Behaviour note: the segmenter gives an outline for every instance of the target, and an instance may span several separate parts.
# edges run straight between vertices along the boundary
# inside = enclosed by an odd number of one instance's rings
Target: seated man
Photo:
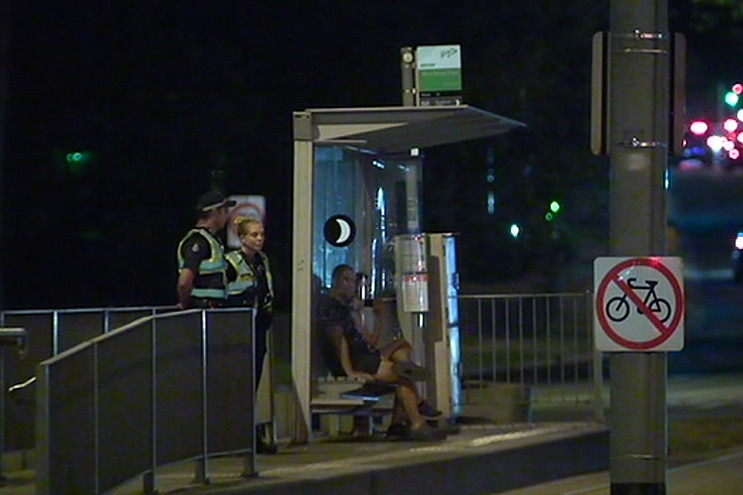
[[[431,405],[421,400],[413,381],[425,378],[425,370],[411,361],[412,346],[407,340],[400,339],[378,348],[375,340],[363,326],[360,315],[361,304],[356,295],[357,280],[355,271],[350,265],[339,265],[333,271],[331,288],[328,294],[320,296],[318,311],[320,332],[332,346],[336,359],[326,359],[330,363],[336,362],[336,369],[330,369],[335,374],[363,380],[397,384],[394,410],[391,430],[399,431],[402,423],[408,423],[403,436],[413,440],[441,440],[447,433],[429,427],[425,419],[440,414]]]

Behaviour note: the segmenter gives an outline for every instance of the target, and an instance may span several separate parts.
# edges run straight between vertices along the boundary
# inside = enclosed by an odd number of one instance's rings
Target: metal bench
[[[370,436],[374,434],[374,419],[381,420],[392,412],[394,405],[393,395],[397,385],[378,382],[363,382],[345,377],[329,377],[317,378],[314,396],[310,403],[312,415],[318,415],[321,431],[330,434],[349,432],[357,436]]]

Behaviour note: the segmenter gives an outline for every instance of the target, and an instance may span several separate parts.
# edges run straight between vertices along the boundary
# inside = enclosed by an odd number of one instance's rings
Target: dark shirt
[[[350,306],[329,295],[321,294],[318,309],[319,326],[323,344],[322,348],[326,366],[333,375],[339,376],[346,375],[340,363],[339,352],[334,341],[337,336],[334,332],[341,330],[342,336],[347,342],[352,364],[356,370],[372,373],[376,373],[380,353],[370,345],[356,326],[353,318]]]
[[[256,280],[257,284],[256,291],[256,299],[259,308],[265,308],[271,303],[271,296],[268,285],[266,270],[263,259],[260,255],[256,254],[253,260],[250,264],[256,275]]]
[[[196,274],[193,283],[194,288],[201,288],[224,289],[225,282],[223,273],[202,274],[200,270],[200,265],[202,261],[212,257],[212,251],[209,243],[204,236],[195,232],[191,232],[184,240],[181,246],[181,255],[183,258],[183,267],[191,270]],[[210,235],[206,229],[200,229],[206,232]],[[219,238],[215,237],[219,243]]]
[[[200,263],[211,256],[211,248],[204,236],[196,233],[190,233],[183,243],[181,250],[181,254],[184,260],[184,267],[192,270],[198,275],[199,273]]]

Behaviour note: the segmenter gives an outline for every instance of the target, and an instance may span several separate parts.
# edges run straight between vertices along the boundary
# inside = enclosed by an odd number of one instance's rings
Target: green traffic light
[[[730,91],[725,94],[724,100],[726,104],[732,107],[737,105],[740,99],[739,95],[732,91]]]
[[[552,201],[550,204],[550,210],[552,213],[556,213],[560,210],[561,206],[558,201]]]
[[[88,153],[86,152],[81,152],[77,151],[79,152],[71,152],[66,154],[66,161],[69,163],[74,163],[81,162],[87,159],[88,157]]]
[[[92,164],[94,157],[93,153],[91,151],[83,150],[81,151],[71,151],[64,154],[65,168],[68,172],[75,176],[82,176]]]
[[[78,162],[82,159],[82,154],[78,152],[73,152],[75,153],[68,153],[66,156],[66,161],[69,163]]]

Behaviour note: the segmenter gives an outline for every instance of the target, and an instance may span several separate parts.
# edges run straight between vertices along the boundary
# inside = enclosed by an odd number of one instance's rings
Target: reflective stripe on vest
[[[233,267],[236,273],[236,280],[227,284],[227,293],[228,297],[235,296],[242,294],[252,287],[257,287],[257,277],[252,267],[245,260],[240,250],[228,252],[225,256],[227,260]],[[272,296],[273,290],[272,277],[267,256],[261,252],[256,253],[261,257],[265,270],[268,294]],[[271,305],[269,301],[268,308]]]
[[[211,255],[200,262],[198,275],[212,275],[221,273],[222,277],[222,288],[194,287],[191,292],[191,296],[197,298],[226,299],[226,294],[225,285],[227,265],[221,243],[207,231],[203,229],[192,229],[180,242],[178,248],[178,252],[179,274],[184,268],[185,260],[182,255],[182,245],[193,233],[197,233],[206,239],[210,247]]]

